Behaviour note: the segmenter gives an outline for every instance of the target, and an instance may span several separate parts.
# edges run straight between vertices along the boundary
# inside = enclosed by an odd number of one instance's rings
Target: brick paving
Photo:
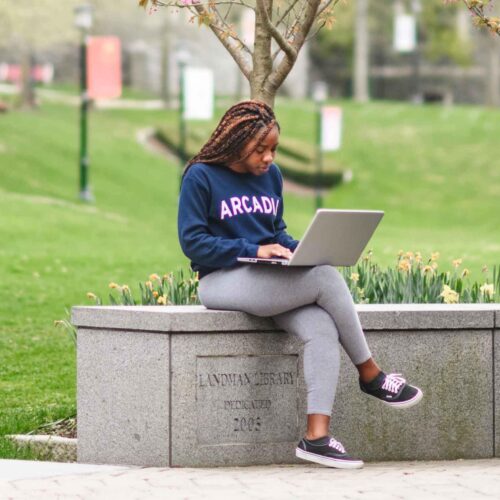
[[[19,473],[12,479],[0,474],[0,498],[16,500],[33,499],[134,499],[256,499],[352,499],[387,500],[397,499],[412,500],[441,499],[500,499],[500,459],[429,462],[402,462],[368,463],[363,469],[347,471],[327,468],[314,464],[211,468],[142,468],[132,467],[82,466],[78,464],[60,464],[69,466],[58,472],[53,469],[47,469],[48,477],[32,477],[37,471],[36,465],[21,479]]]

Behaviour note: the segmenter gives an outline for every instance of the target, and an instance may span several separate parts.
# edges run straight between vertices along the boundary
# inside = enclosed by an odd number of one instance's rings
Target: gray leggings
[[[307,388],[307,414],[318,414],[331,415],[339,373],[339,341],[354,364],[358,365],[368,360],[371,356],[351,295],[343,277],[335,267],[327,265],[308,267],[291,267],[249,264],[230,268],[224,268],[211,273],[200,280],[198,291],[199,299],[204,306],[210,309],[237,310],[263,317],[271,317],[280,328],[299,337],[304,342],[304,375]]]

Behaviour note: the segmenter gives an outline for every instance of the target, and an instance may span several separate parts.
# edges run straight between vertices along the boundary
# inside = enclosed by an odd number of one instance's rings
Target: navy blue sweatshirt
[[[240,265],[237,257],[256,257],[259,245],[277,243],[293,251],[299,242],[286,233],[286,225],[283,219],[282,175],[277,165],[273,163],[268,171],[260,176],[249,173],[238,173],[224,166],[196,163],[189,168],[182,181],[178,212],[178,234],[181,247],[184,253],[191,261],[191,268],[199,273],[199,279],[218,269]]]

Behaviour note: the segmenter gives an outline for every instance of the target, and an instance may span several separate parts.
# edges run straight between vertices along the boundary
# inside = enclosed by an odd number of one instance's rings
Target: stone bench
[[[208,310],[202,306],[94,306],[72,308],[72,322],[78,329],[77,364],[78,462],[147,466],[216,466],[284,463],[304,463],[293,454],[296,444],[306,429],[306,391],[303,375],[302,344],[294,336],[278,330],[272,319],[256,317],[242,312]],[[409,409],[397,411],[360,392],[357,383],[357,372],[342,350],[340,380],[332,417],[331,431],[350,451],[368,461],[479,458],[500,456],[500,305],[362,305],[356,306],[374,356],[387,372],[400,372],[423,389],[425,397],[420,404]]]

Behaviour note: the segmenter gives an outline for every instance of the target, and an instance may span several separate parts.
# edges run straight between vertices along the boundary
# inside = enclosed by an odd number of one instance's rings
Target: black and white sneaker
[[[407,384],[405,379],[399,374],[386,374],[381,372],[374,380],[369,383],[363,383],[360,379],[359,383],[362,391],[379,399],[387,405],[397,408],[407,408],[416,404],[422,399],[423,395],[422,391],[417,387]]]
[[[302,459],[331,467],[346,469],[362,468],[364,464],[362,460],[349,456],[342,444],[328,435],[321,438],[314,440],[301,439],[296,449],[296,456]]]

